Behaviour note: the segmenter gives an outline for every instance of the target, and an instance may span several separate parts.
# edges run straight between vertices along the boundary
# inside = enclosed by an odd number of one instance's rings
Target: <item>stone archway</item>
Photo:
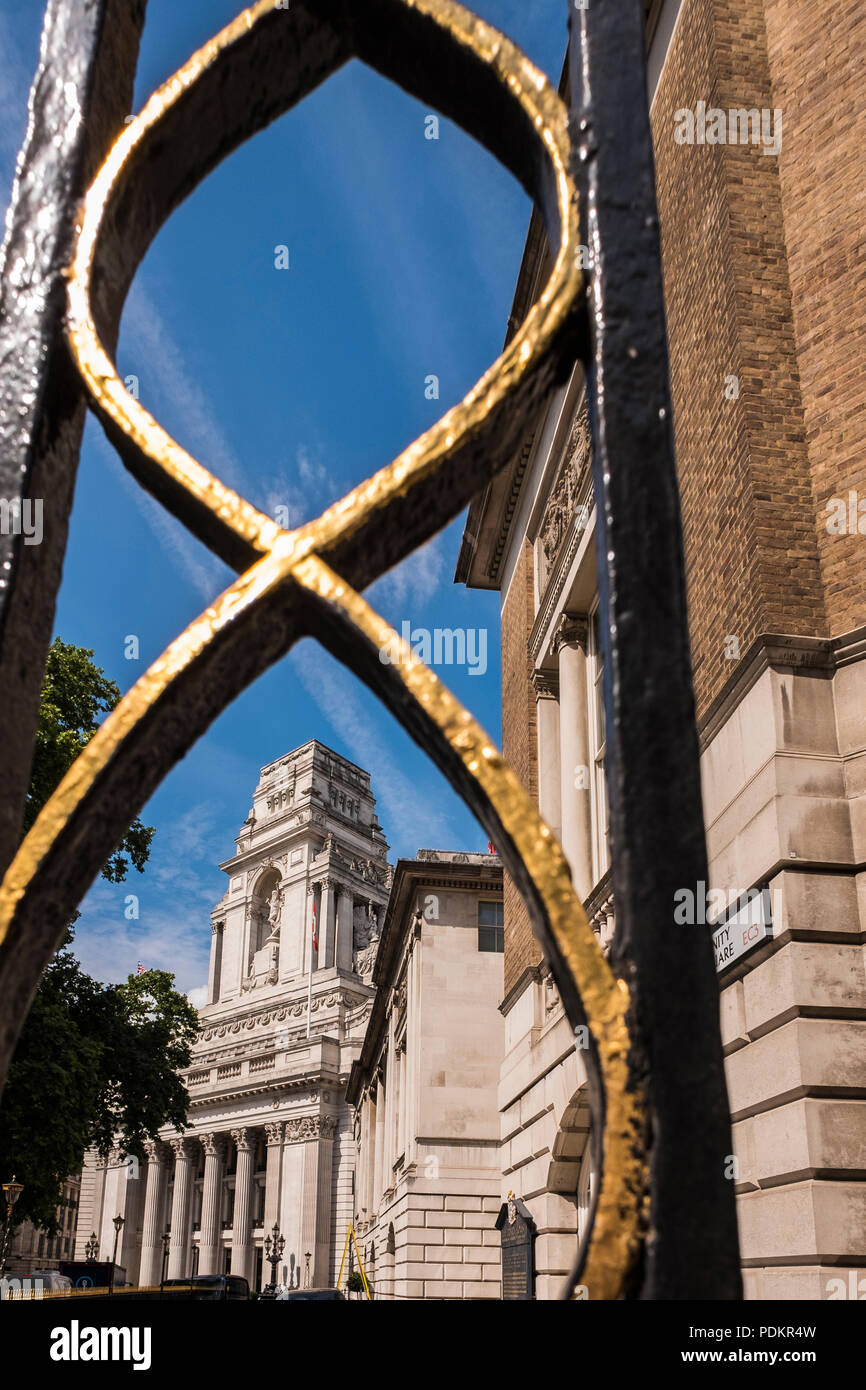
[[[587,1149],[590,1126],[588,1087],[584,1081],[577,1089],[562,1113],[552,1148],[548,1180],[548,1191],[576,1198],[579,1184],[581,1166]]]
[[[557,1080],[557,1089],[568,1096],[557,1117],[557,1107],[554,1103],[553,1111],[556,1127],[551,1145],[545,1192],[530,1203],[538,1230],[536,1242],[536,1298],[541,1299],[558,1299],[564,1281],[573,1266],[584,1224],[591,1178],[589,1146],[590,1120],[588,1085],[578,1058],[573,1054],[566,1061]]]

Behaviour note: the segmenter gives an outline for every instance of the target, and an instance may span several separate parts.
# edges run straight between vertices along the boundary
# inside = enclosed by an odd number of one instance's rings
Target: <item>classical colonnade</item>
[[[262,1245],[264,1232],[280,1219],[283,1150],[289,1144],[332,1142],[337,1124],[333,1117],[316,1115],[210,1132],[180,1135],[148,1143],[138,1283],[142,1286],[160,1283],[165,1252],[164,1236],[168,1234],[166,1278],[189,1277],[197,1248],[197,1274],[222,1273],[226,1266],[226,1249],[230,1249],[230,1272],[254,1280],[256,1248]],[[200,1218],[195,1219],[202,1157]],[[264,1172],[255,1163],[263,1143],[265,1155]],[[234,1174],[228,1173],[230,1159],[234,1160]],[[228,1220],[223,1213],[227,1208],[232,1212]]]

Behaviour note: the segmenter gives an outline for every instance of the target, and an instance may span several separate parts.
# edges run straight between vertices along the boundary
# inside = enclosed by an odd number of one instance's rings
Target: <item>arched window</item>
[[[578,1226],[578,1240],[582,1239],[588,1224],[592,1200],[595,1188],[595,1175],[593,1169],[590,1145],[588,1141],[582,1157],[579,1174],[577,1192]]]

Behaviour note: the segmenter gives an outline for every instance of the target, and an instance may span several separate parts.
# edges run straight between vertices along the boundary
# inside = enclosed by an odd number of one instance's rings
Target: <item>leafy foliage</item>
[[[115,708],[121,697],[121,691],[92,661],[93,651],[65,643],[57,636],[49,649],[23,827],[25,833],[30,829],[38,814],[69,768],[96,732],[105,715]],[[140,873],[145,867],[154,831],[136,819],[103,869],[103,877],[115,883],[125,880],[130,861]]]
[[[172,987],[174,977],[165,971],[149,970],[117,986],[103,986],[85,974],[68,948],[62,950],[46,971],[17,1046],[0,1110],[0,1173],[14,1172],[25,1188],[15,1209],[16,1221],[29,1219],[52,1234],[59,1187],[66,1177],[80,1168],[85,1149],[92,1144],[104,1156],[116,1142],[123,1151],[144,1160],[144,1141],[166,1123],[184,1127],[189,1096],[176,1071],[188,1065],[198,1028],[196,1009]]]
[[[183,1129],[190,1097],[176,1072],[190,1064],[192,1044],[199,1030],[196,1009],[173,988],[174,975],[154,969],[129,978],[123,985],[105,986],[86,975],[70,950],[71,929],[62,948],[44,974],[14,1055],[0,1109],[0,1174],[15,1175],[25,1186],[15,1209],[16,1223],[28,1219],[54,1235],[55,1210],[62,1181],[80,1168],[86,1147],[94,1146],[104,1157],[114,1144],[143,1161],[145,1140],[166,1124]],[[61,779],[120,698],[120,689],[92,662],[93,652],[55,639],[49,653],[24,824],[25,833]],[[136,819],[103,869],[103,876],[114,883],[124,881],[130,862],[141,873],[146,865],[154,830]]]

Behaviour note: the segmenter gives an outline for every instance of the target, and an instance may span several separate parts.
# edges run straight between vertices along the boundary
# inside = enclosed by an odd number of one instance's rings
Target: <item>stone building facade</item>
[[[397,863],[373,979],[377,993],[363,1048],[349,1075],[348,1100],[354,1110],[356,1148],[355,1229],[367,1276],[377,1299],[497,1299],[500,1295],[500,1237],[495,1225],[500,1206],[499,1135],[497,1093],[505,1032],[499,1009],[503,986],[502,869],[497,855],[426,850]]]
[[[669,0],[647,7],[650,90],[671,358],[671,374],[710,877],[708,885],[682,885],[695,904],[694,930],[707,892],[716,937],[746,1297],[822,1299],[839,1271],[866,1265],[866,627],[863,574],[866,539],[866,420],[860,203],[866,157],[854,120],[866,55],[866,9],[853,3],[822,10],[781,0]],[[596,532],[583,379],[577,367],[505,471],[472,503],[456,578],[501,593],[504,748],[564,845],[579,893],[604,947],[615,926],[608,868],[602,655],[597,615]],[[522,1194],[537,1224],[537,1296],[554,1297],[573,1259],[592,1191],[585,1079],[566,1022],[514,886],[505,881],[505,1042],[500,1094],[503,1186]],[[533,215],[512,314],[512,331],[531,305],[550,269],[538,218]],[[700,118],[699,103],[749,130],[751,137],[682,142],[684,110]],[[760,909],[741,912],[744,895],[760,893]]]
[[[58,1269],[61,1261],[71,1260],[74,1254],[80,1190],[80,1175],[73,1175],[61,1185],[56,1212],[57,1233],[53,1236],[27,1220],[16,1228],[10,1240],[5,1272],[8,1277],[22,1278],[31,1276],[35,1271]]]
[[[191,1098],[188,1129],[181,1134],[166,1131],[148,1146],[147,1164],[115,1152],[105,1164],[89,1155],[82,1177],[76,1258],[94,1230],[104,1256],[113,1248],[115,1214],[125,1216],[118,1256],[130,1283],[158,1284],[163,1269],[163,1234],[168,1231],[167,1277],[230,1271],[262,1288],[271,1272],[263,1257],[263,1241],[276,1223],[286,1242],[277,1277],[286,1284],[330,1285],[351,1215],[355,1148],[344,1088],[360,1049],[375,992],[371,979],[392,872],[367,773],[315,740],[263,768],[233,856],[220,866],[227,877],[226,891],[212,914],[208,1003],[200,1012],[201,1032],[186,1080]]]

